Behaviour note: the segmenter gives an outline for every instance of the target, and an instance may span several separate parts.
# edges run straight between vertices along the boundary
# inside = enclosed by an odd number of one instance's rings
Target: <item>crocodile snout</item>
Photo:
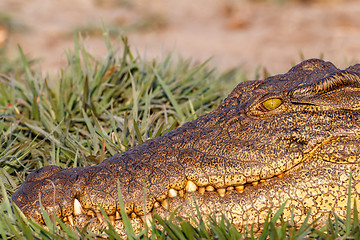
[[[32,172],[18,190],[12,197],[13,200],[24,213],[26,215],[33,218],[39,222],[43,222],[40,205],[51,215],[54,214],[58,216],[66,216],[72,214],[74,210],[73,202],[76,195],[79,191],[79,177],[78,173],[80,168],[66,169],[62,170],[59,166],[49,165]]]

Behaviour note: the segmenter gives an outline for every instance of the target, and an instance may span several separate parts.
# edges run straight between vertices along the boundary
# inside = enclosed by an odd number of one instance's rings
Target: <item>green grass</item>
[[[94,59],[75,38],[75,52],[67,53],[68,64],[56,81],[50,80],[31,70],[32,66],[19,48],[21,62],[20,69],[10,71],[0,77],[0,126],[1,134],[0,157],[0,166],[4,173],[0,178],[11,195],[31,171],[48,164],[56,164],[63,168],[97,164],[107,157],[141,143],[147,139],[161,135],[180,125],[216,108],[223,98],[236,84],[236,71],[221,75],[207,69],[204,64],[196,65],[181,59],[174,63],[170,55],[161,62],[146,62],[131,54],[127,40],[123,38],[123,50],[114,52],[110,43],[106,42],[109,54],[102,60]]]
[[[84,229],[72,230],[56,218],[62,229],[54,227],[54,222],[45,216],[46,224],[45,228],[28,219],[9,201],[9,197],[15,192],[30,172],[45,165],[54,164],[63,168],[94,165],[117,152],[126,151],[129,147],[141,144],[144,140],[162,135],[180,125],[216,108],[237,83],[246,79],[245,74],[238,69],[223,73],[207,68],[206,63],[197,64],[181,59],[175,59],[170,55],[161,61],[147,62],[132,54],[126,39],[122,38],[122,48],[116,52],[107,38],[104,39],[109,53],[102,60],[96,59],[87,52],[80,38],[75,37],[74,51],[67,53],[68,63],[56,81],[43,76],[38,72],[32,70],[34,62],[27,59],[19,47],[20,58],[15,60],[10,60],[1,52],[0,57],[1,68],[0,83],[0,184],[1,188],[0,223],[0,234],[3,239],[83,239],[105,237],[112,239],[120,239],[111,226],[99,236]],[[155,216],[156,222],[150,228],[152,235],[146,229],[138,234],[132,232],[132,225],[127,225],[130,239],[158,239],[300,239],[309,236],[319,236],[324,239],[334,239],[339,236],[348,237],[358,237],[359,225],[355,206],[353,222],[348,216],[347,222],[337,218],[321,229],[313,229],[311,223],[306,223],[299,229],[294,229],[291,219],[287,222],[281,218],[281,207],[272,218],[269,217],[262,234],[255,237],[251,229],[240,234],[224,217],[221,221],[198,219],[194,219],[194,226],[175,215],[168,220]]]

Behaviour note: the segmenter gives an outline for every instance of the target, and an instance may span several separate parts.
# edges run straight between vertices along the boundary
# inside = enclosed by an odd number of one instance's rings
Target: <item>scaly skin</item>
[[[255,230],[260,230],[270,207],[278,207],[287,200],[284,217],[288,218],[293,207],[296,224],[301,223],[310,209],[312,219],[323,216],[334,210],[340,216],[345,217],[349,177],[352,170],[352,199],[360,194],[360,167],[359,163],[360,143],[360,64],[340,71],[331,63],[311,58],[290,69],[288,73],[267,78],[262,81],[251,81],[240,83],[216,110],[167,134],[105,160],[97,166],[61,170],[58,166],[47,166],[32,173],[12,198],[26,215],[42,222],[39,206],[39,194],[47,212],[54,213],[72,226],[83,226],[94,217],[89,226],[94,232],[103,226],[98,205],[102,206],[119,232],[124,233],[119,213],[117,186],[118,181],[125,201],[127,214],[131,217],[133,226],[138,230],[146,221],[144,217],[156,213],[165,216],[181,205],[178,215],[187,218],[195,212],[192,194],[194,195],[202,215],[225,215],[238,229],[255,223]],[[146,207],[144,208],[144,184],[146,188]]]

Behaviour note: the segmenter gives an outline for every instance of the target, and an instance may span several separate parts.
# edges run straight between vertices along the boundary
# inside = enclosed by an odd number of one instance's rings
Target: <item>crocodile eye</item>
[[[272,98],[274,99],[269,99],[263,102],[262,101],[262,106],[267,110],[269,110],[267,111],[273,110],[277,108],[282,104],[282,100],[278,98]]]

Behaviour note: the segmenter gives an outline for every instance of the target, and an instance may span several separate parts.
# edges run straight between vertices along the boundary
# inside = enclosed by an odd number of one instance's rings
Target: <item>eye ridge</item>
[[[261,104],[264,109],[264,110],[269,111],[273,110],[279,107],[282,103],[282,99],[278,98],[270,98],[272,99],[268,99],[261,103]]]

